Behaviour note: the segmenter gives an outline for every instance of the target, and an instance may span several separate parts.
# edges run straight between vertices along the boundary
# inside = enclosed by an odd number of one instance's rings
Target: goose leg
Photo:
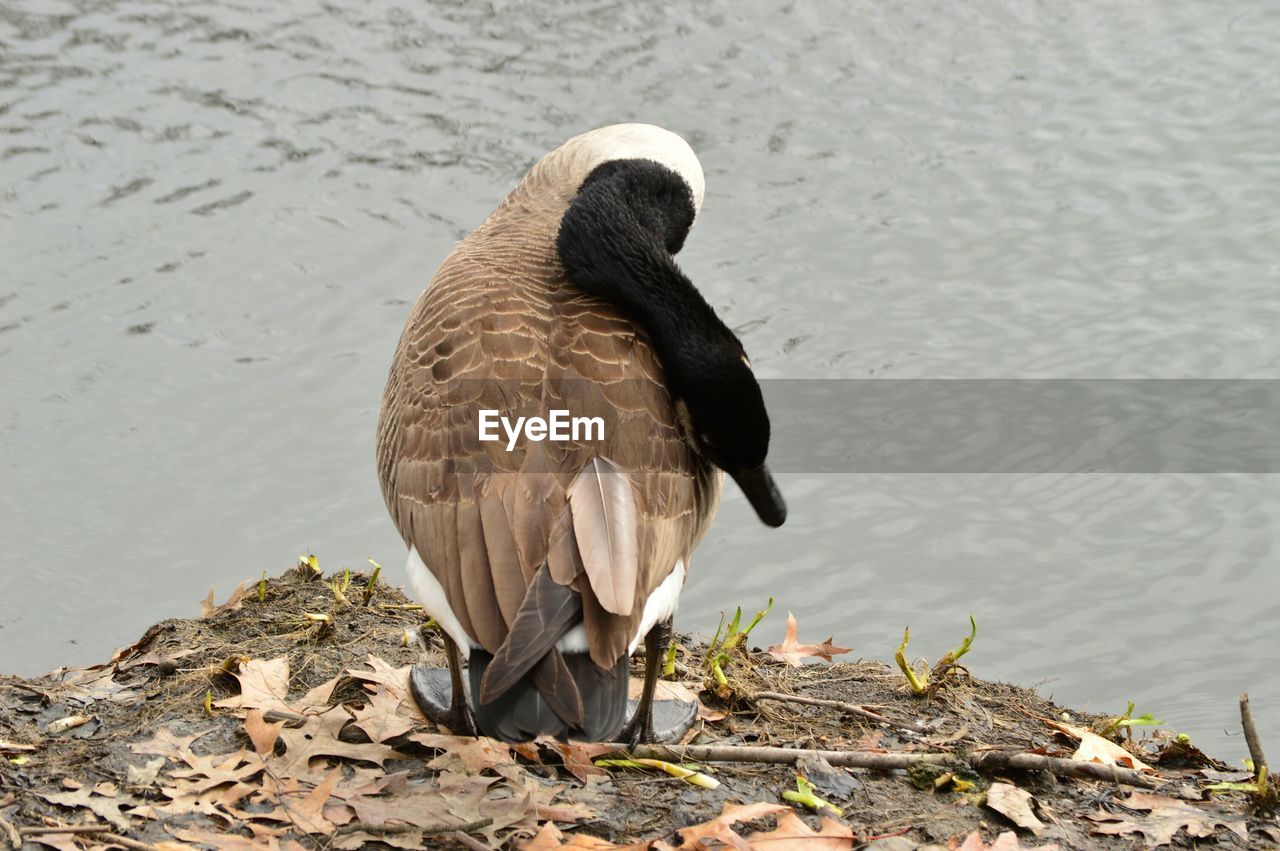
[[[446,727],[456,735],[477,736],[477,729],[472,711],[468,703],[468,691],[463,680],[460,655],[456,643],[445,634],[443,638],[448,664],[448,680],[446,684],[442,669],[416,665],[410,672],[410,692],[415,702],[429,720],[438,725]]]
[[[696,718],[697,705],[684,701],[668,700],[658,701],[659,717],[656,731],[654,714],[655,706],[654,695],[664,656],[672,634],[672,623],[670,619],[653,626],[645,638],[646,660],[642,695],[632,718],[620,734],[620,739],[633,747],[639,744],[661,743],[668,744],[678,742],[690,728]]]

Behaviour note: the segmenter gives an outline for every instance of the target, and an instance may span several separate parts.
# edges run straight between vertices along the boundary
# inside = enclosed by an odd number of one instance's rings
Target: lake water
[[[834,637],[864,657],[889,660],[907,624],[914,653],[937,659],[978,618],[973,672],[1041,687],[1072,706],[1118,713],[1129,699],[1233,762],[1245,754],[1234,702],[1248,687],[1266,740],[1279,743],[1280,485],[1273,447],[1228,464],[1073,460],[1120,412],[1075,420],[1049,443],[1012,441],[1005,456],[999,424],[1040,410],[1025,380],[1240,379],[1280,379],[1280,63],[1280,5],[1244,2],[792,2],[566,3],[190,2],[11,0],[0,6],[0,388],[0,671],[21,674],[102,660],[158,619],[196,613],[196,598],[314,551],[330,570],[376,558],[403,582],[403,551],[377,492],[372,439],[385,372],[409,305],[454,241],[474,227],[541,154],[585,128],[631,119],[666,125],[689,138],[707,170],[708,200],[680,263],[743,340],[775,403],[775,452],[791,518],[780,531],[762,527],[733,488],[693,567],[677,626],[709,631],[724,607],[779,604],[757,633],[762,644],[778,641],[790,608],[806,640]],[[990,467],[948,463],[946,441],[869,464],[836,451],[830,464],[805,463],[802,379],[897,381],[932,392],[966,378],[961,419],[937,419],[948,440],[988,442],[977,458],[1013,460]],[[920,434],[924,408],[890,406],[879,432]],[[1264,404],[1239,415],[1265,433],[1280,413]],[[857,415],[857,392],[840,403]]]

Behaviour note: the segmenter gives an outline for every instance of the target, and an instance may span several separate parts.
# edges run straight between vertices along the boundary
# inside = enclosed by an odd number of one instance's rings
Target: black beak
[[[780,527],[784,522],[787,514],[785,503],[772,477],[764,464],[756,468],[729,472],[747,498],[762,522],[771,527]]]

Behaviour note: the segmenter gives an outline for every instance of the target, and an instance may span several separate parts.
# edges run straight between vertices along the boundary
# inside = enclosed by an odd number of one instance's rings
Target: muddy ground
[[[1132,740],[1104,719],[1058,706],[1027,689],[977,680],[955,667],[928,696],[914,695],[901,671],[875,662],[786,664],[760,648],[733,648],[720,686],[706,669],[706,647],[681,637],[673,689],[680,696],[698,695],[703,707],[686,743],[835,751],[944,760],[891,770],[832,767],[808,758],[799,767],[825,805],[816,811],[781,798],[797,788],[797,765],[723,761],[694,765],[715,789],[644,768],[599,768],[600,747],[509,746],[445,735],[423,719],[406,693],[408,666],[423,661],[444,664],[438,637],[400,591],[363,576],[325,576],[303,563],[279,577],[244,584],[226,603],[205,602],[203,618],[162,621],[107,663],[26,679],[0,676],[0,847],[90,848],[606,847],[606,843],[662,848],[848,848],[985,847],[1136,848],[1167,846],[1273,847],[1280,843],[1280,823],[1262,791],[1209,791],[1210,784],[1252,781],[1249,772],[1213,759],[1167,731],[1133,728]],[[1138,768],[1146,788],[1045,770],[973,769],[970,758],[995,751]],[[757,698],[765,691],[850,704],[888,720],[880,721],[848,709]]]

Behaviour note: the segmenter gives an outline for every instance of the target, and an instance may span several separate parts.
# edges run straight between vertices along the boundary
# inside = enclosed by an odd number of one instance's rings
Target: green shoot
[[[374,569],[370,577],[364,593],[363,605],[367,606],[372,598],[382,567],[379,563],[375,561],[370,557],[368,561]]]
[[[341,604],[346,604],[349,602],[344,594],[350,586],[351,576],[350,568],[344,568],[343,576],[341,578],[335,577],[330,583],[330,587],[337,602]]]
[[[677,652],[677,646],[676,642],[672,641],[668,645],[664,660],[662,676],[668,679],[675,677],[675,671]]]
[[[974,617],[970,613],[971,632],[961,643],[958,647],[950,651],[941,658],[934,667],[940,673],[955,665],[959,659],[968,653],[976,636],[977,629]]]
[[[895,660],[900,669],[906,677],[914,693],[918,695],[926,693],[927,687],[928,675],[927,663],[924,663],[926,669],[922,675],[917,675],[913,667],[906,662],[905,654],[909,641],[909,626],[904,631],[903,639],[895,653]]]
[[[1161,726],[1165,722],[1155,719],[1151,713],[1146,713],[1136,718],[1131,717],[1135,706],[1134,702],[1130,701],[1124,714],[1111,719],[1099,734],[1105,738],[1114,735],[1122,728],[1126,730],[1128,737],[1132,740],[1132,728],[1138,726]]]
[[[783,790],[782,798],[791,802],[796,803],[816,812],[826,809],[838,817],[843,815],[843,810],[817,795],[812,785],[801,775],[796,775],[796,790]]]
[[[721,785],[719,781],[697,770],[698,766],[686,766],[655,759],[636,759],[597,759],[594,763],[597,767],[608,768],[633,768],[638,769],[655,768],[663,771],[669,775],[706,789],[714,789]]]
[[[909,641],[909,628],[904,629],[903,639],[895,654],[895,661],[907,679],[914,694],[919,695],[927,694],[940,687],[952,670],[958,667],[958,660],[969,652],[977,633],[976,620],[970,615],[971,632],[963,639],[960,645],[949,651],[933,665],[934,682],[930,685],[930,668],[926,662],[920,661],[922,670],[917,671],[915,666],[906,661],[906,651]]]
[[[1271,786],[1268,767],[1264,765],[1251,782],[1221,782],[1212,784],[1204,788],[1210,791],[1221,792],[1244,792],[1257,796],[1260,801],[1274,803],[1277,797],[1276,792]]]
[[[744,629],[740,629],[742,613],[741,607],[737,608],[734,616],[726,627],[724,614],[709,645],[705,660],[705,670],[715,684],[711,689],[724,699],[732,691],[723,668],[732,660],[731,653],[744,646],[751,632],[771,610],[774,604],[774,598],[770,597],[766,608],[758,611],[753,619]]]
[[[265,602],[266,588],[267,583],[266,580],[266,572],[264,569],[257,588],[257,598],[260,603]]]

